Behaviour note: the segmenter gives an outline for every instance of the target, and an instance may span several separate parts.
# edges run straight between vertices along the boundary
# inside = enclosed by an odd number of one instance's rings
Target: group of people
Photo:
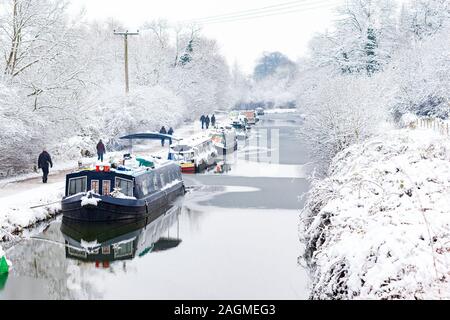
[[[40,155],[39,154],[38,161],[38,169],[41,169],[43,174],[42,180],[44,184],[48,183],[48,181],[49,169],[53,167],[53,163],[50,155],[46,149],[45,147]],[[98,161],[102,161],[103,163],[104,156],[106,153],[106,149],[104,144],[100,138],[100,140],[96,147],[98,157]]]
[[[160,131],[159,133],[164,135],[173,136],[174,132],[173,128],[171,126],[168,131],[166,130],[165,126],[163,126]],[[161,138],[161,144],[163,148],[165,145],[165,138]],[[172,139],[170,138],[168,138],[169,142],[169,145],[173,144],[172,143]]]
[[[44,147],[42,152],[38,158],[38,169],[42,169],[43,176],[42,180],[45,185],[48,181],[49,169],[53,167],[53,163],[50,155]],[[104,162],[104,156],[106,153],[106,148],[101,138],[96,147],[98,157],[98,161]],[[164,126],[163,126],[160,131],[161,134],[172,136],[174,133],[172,126],[167,132]],[[162,138],[161,141],[162,146],[164,147],[166,138]],[[172,144],[172,140],[173,139],[169,138],[169,143]]]
[[[215,127],[216,123],[216,118],[214,114],[210,117],[208,116],[210,115],[202,115],[200,119],[202,126],[202,130],[205,129],[209,129],[209,126]]]

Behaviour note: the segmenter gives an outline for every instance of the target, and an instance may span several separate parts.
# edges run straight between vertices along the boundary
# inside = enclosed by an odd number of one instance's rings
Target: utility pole
[[[128,30],[124,32],[116,32],[116,30],[114,30],[114,35],[124,36],[124,45],[125,51],[124,55],[125,61],[125,87],[126,93],[129,93],[129,76],[128,57],[128,36],[132,36],[139,35],[139,29],[138,31],[134,33],[128,32]]]

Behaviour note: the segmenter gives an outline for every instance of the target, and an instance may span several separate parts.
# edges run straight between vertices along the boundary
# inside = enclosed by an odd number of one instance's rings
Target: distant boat
[[[247,124],[250,125],[256,125],[256,124],[259,120],[255,111],[253,110],[248,110],[244,111],[241,111],[241,114],[245,116],[247,120]]]
[[[83,222],[79,222],[64,218],[61,227],[61,231],[65,239],[66,247],[66,257],[73,259],[100,264],[104,267],[109,267],[109,263],[115,261],[129,260],[146,255],[152,252],[157,252],[169,250],[178,247],[182,241],[179,238],[179,234],[174,237],[167,236],[167,231],[178,222],[179,216],[181,212],[181,206],[177,203],[175,206],[163,208],[157,218],[153,220],[142,219],[137,221],[132,221],[128,223],[118,222],[87,224]]]
[[[218,153],[210,136],[201,134],[187,139],[182,139],[171,145],[169,158],[177,162],[181,167],[182,173],[193,174],[201,172],[216,164],[216,160]]]
[[[248,125],[247,119],[246,117],[242,115],[238,115],[237,117],[233,118],[232,117],[232,121],[230,125],[235,131],[237,140],[246,140],[248,137],[248,132],[250,129],[250,125]]]
[[[66,176],[66,187],[65,196],[62,200],[62,213],[65,218],[81,221],[99,222],[138,219],[145,217],[155,218],[160,212],[160,210],[185,193],[184,183],[179,165],[172,161],[159,159],[151,157],[147,158],[139,158],[128,154],[118,163],[98,163],[95,167],[82,169]],[[124,137],[124,139],[162,139],[160,134],[144,134]]]
[[[238,148],[238,144],[237,139],[236,130],[230,126],[229,127],[221,128],[211,131],[210,134],[214,145],[219,155],[224,155],[229,154],[235,152]]]
[[[258,116],[262,116],[265,115],[265,112],[264,108],[258,107],[260,108],[256,108],[256,113]]]

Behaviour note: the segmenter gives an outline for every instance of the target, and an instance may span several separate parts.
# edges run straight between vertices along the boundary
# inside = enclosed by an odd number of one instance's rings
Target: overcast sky
[[[84,7],[87,11],[87,18],[101,20],[112,17],[121,21],[131,30],[139,27],[143,22],[163,18],[172,23],[186,20],[197,19],[236,12],[248,11],[235,15],[236,19],[247,19],[238,21],[207,24],[202,27],[203,34],[217,40],[222,51],[231,65],[235,60],[247,72],[251,72],[257,58],[265,51],[280,51],[295,60],[306,52],[308,42],[316,32],[322,32],[331,27],[335,16],[334,7],[345,0],[305,0],[298,2],[291,0],[228,0],[224,1],[204,0],[163,0],[159,1],[139,0],[72,0],[72,10],[77,10]],[[262,9],[257,15],[265,17],[248,19],[252,17],[248,10],[267,7],[276,5],[280,7]],[[287,11],[291,12],[286,14],[278,14]]]

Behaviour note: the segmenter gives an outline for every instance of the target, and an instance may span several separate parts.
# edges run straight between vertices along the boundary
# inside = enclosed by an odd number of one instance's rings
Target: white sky
[[[324,31],[331,26],[336,17],[332,7],[345,0],[304,0],[306,4],[302,7],[291,8],[286,10],[305,10],[286,14],[269,16],[251,20],[212,24],[203,27],[202,34],[217,40],[223,54],[231,65],[236,61],[248,73],[252,72],[256,60],[263,51],[279,51],[287,55],[294,60],[306,53],[307,45],[314,33]],[[213,0],[162,0],[158,1],[140,0],[72,0],[72,9],[77,10],[84,7],[87,11],[87,18],[93,20],[101,20],[112,17],[123,22],[130,30],[137,29],[146,21],[163,18],[172,23],[180,21],[207,17],[275,5],[293,1],[291,0],[225,0],[221,1]]]

